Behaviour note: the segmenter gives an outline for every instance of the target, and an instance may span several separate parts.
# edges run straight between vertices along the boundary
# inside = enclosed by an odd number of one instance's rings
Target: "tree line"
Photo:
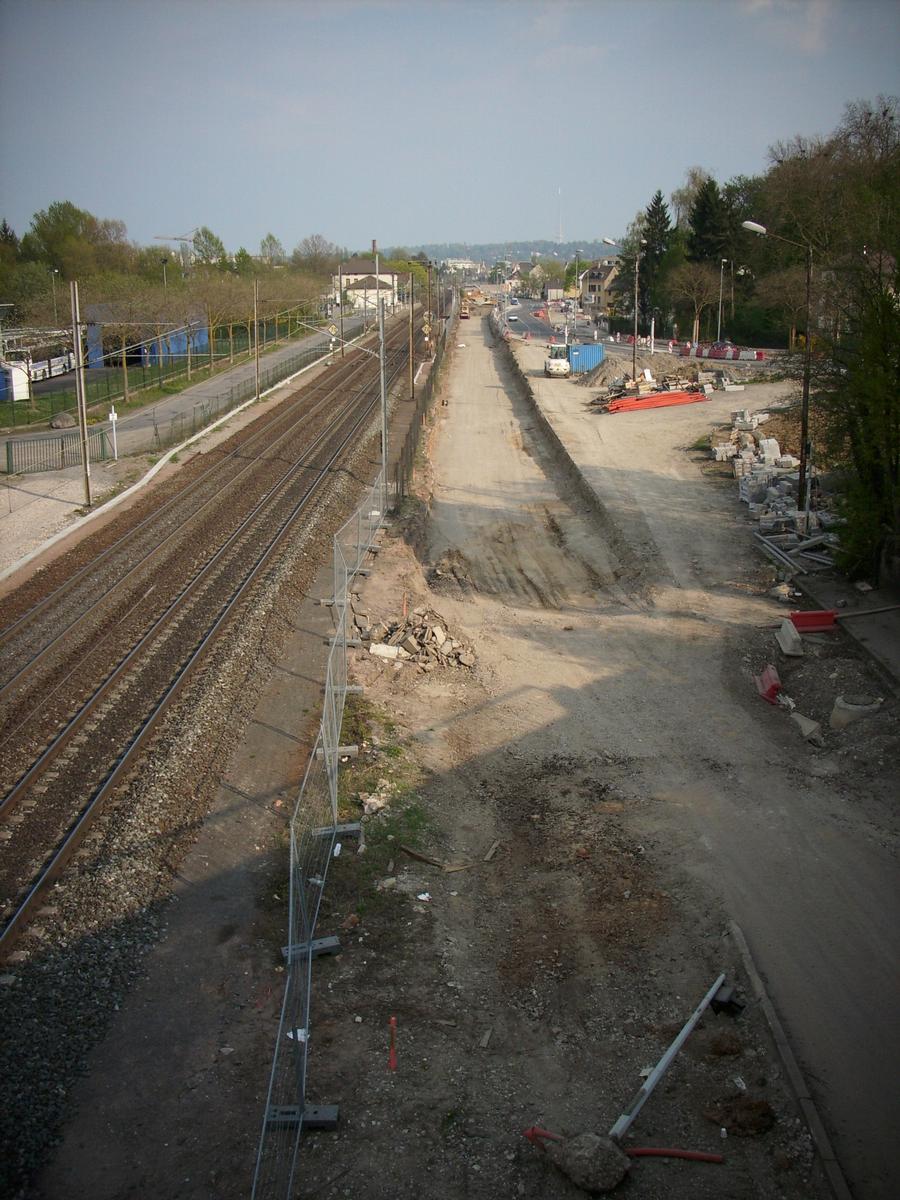
[[[67,281],[78,279],[83,304],[105,304],[120,325],[136,326],[141,323],[183,325],[203,314],[212,325],[246,321],[253,310],[253,279],[260,280],[260,317],[302,305],[316,307],[339,263],[349,252],[318,233],[303,237],[289,254],[275,234],[266,233],[255,257],[243,246],[230,255],[220,237],[206,225],[179,241],[178,251],[160,240],[158,245],[142,246],[129,240],[124,221],[99,218],[68,201],[57,201],[35,214],[21,239],[5,219],[0,222],[0,300],[11,305],[3,324],[62,329],[69,325]],[[424,264],[396,257],[382,260],[385,269],[412,275],[419,286],[427,279]]]
[[[810,429],[841,471],[846,525],[841,538],[845,564],[853,572],[877,578],[881,571],[900,579],[900,279],[900,103],[896,97],[880,97],[875,101],[848,104],[837,130],[826,136],[796,136],[770,148],[768,169],[759,176],[738,176],[722,184],[698,166],[688,170],[684,186],[670,196],[671,209],[659,189],[630,225],[622,241],[617,298],[620,309],[633,315],[635,268],[638,274],[638,321],[645,330],[653,317],[666,334],[677,324],[680,336],[697,337],[718,327],[720,306],[722,336],[741,343],[773,345],[780,330],[790,350],[811,341]],[[788,369],[800,374],[802,355],[793,355]],[[744,228],[747,221],[766,227],[765,236]],[[807,259],[812,266],[807,293]]]

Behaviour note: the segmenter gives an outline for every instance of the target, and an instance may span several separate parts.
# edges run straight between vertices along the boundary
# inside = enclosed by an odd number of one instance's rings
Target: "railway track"
[[[91,571],[85,566],[0,632],[0,779],[5,780],[0,812],[0,957],[6,955],[31,920],[46,891],[81,844],[111,793],[132,773],[157,728],[247,600],[345,456],[367,434],[378,399],[377,369],[362,355],[303,394],[303,399],[249,432],[230,452],[219,455],[162,506],[157,523],[149,515],[137,521],[133,534],[114,537],[100,555],[111,579],[102,596],[90,598]],[[388,375],[401,373],[406,363],[403,331],[388,342]],[[77,609],[61,630],[59,613]],[[229,520],[213,520],[233,503]]]

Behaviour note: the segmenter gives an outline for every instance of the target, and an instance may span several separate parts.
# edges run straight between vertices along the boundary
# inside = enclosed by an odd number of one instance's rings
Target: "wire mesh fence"
[[[153,352],[139,355],[136,347],[127,347],[127,362],[123,367],[120,350],[109,350],[101,364],[85,370],[85,400],[87,408],[123,402],[126,396],[137,397],[149,391],[170,390],[181,383],[208,377],[253,358],[252,322],[215,327],[212,342],[206,341],[188,354],[186,349],[175,349],[168,343],[169,329],[161,332],[158,339],[151,338],[144,344]],[[12,429],[44,423],[61,412],[77,412],[74,375],[70,372],[53,387],[45,388],[35,374],[33,395],[26,401],[0,402],[0,425]],[[325,328],[326,318],[305,315],[300,319],[292,315],[258,321],[258,333],[261,353],[265,353],[295,338],[308,336],[311,326]],[[131,361],[142,356],[142,362]]]
[[[291,821],[288,938],[284,951],[286,983],[253,1182],[253,1200],[271,1200],[292,1197],[302,1128],[323,1121],[321,1110],[306,1105],[306,1093],[312,964],[319,947],[314,935],[328,869],[341,827],[338,823],[338,778],[341,753],[340,737],[348,687],[348,644],[350,588],[374,542],[384,518],[385,478],[382,470],[354,514],[335,535],[333,546],[334,595],[332,600],[335,629],[327,664],[322,717],[318,736],[304,776]]]
[[[229,384],[224,377],[218,387],[213,381],[206,385],[204,399],[189,405],[185,399],[178,410],[164,418],[159,417],[162,406],[151,406],[119,417],[117,421],[117,440],[120,445],[127,443],[127,453],[157,452],[181,443],[256,394],[255,377],[251,372],[245,379]],[[4,453],[0,457],[0,469],[11,474],[50,470],[74,464],[68,460],[70,440],[75,439],[76,463],[81,461],[77,434],[67,433],[59,436],[16,438],[6,438]],[[298,347],[293,353],[281,356],[260,369],[260,392],[331,354],[330,343],[326,340],[316,344]],[[66,462],[50,453],[31,449],[33,441],[57,445],[61,440],[67,445]],[[110,423],[93,426],[91,437],[98,437],[106,449],[101,458],[108,458],[112,434]],[[175,401],[171,398],[164,406],[170,409]]]
[[[320,730],[298,796],[291,821],[288,944],[285,950],[286,984],[253,1180],[252,1200],[289,1200],[293,1197],[303,1128],[331,1124],[337,1113],[307,1104],[306,1095],[312,964],[324,941],[314,936],[329,864],[336,851],[338,836],[360,829],[338,823],[338,776],[343,747],[339,744],[348,689],[348,648],[352,617],[350,603],[352,585],[374,545],[390,502],[401,498],[401,469],[395,472],[391,499],[387,474],[382,470],[353,514],[333,538],[333,609],[335,633],[328,659]],[[429,378],[419,394],[422,413],[432,402],[436,376],[444,352],[447,332],[455,326],[455,310],[439,336]],[[410,434],[418,438],[419,420],[413,420]]]

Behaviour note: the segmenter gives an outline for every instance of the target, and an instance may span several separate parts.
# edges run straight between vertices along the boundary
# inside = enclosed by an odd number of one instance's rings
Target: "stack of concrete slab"
[[[756,431],[771,415],[743,409],[732,412],[732,428],[727,439],[712,446],[712,455],[718,461],[731,461],[734,475],[738,482],[740,500],[747,505],[750,516],[759,522],[758,538],[767,552],[790,573],[802,573],[809,570],[823,569],[832,564],[831,553],[838,539],[833,535],[812,538],[833,522],[828,513],[798,511],[799,459],[783,452],[777,438],[760,436]]]

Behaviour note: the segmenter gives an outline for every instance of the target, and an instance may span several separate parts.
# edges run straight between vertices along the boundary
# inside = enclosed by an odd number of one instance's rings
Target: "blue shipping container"
[[[575,374],[588,372],[604,361],[604,348],[603,343],[594,343],[574,344],[570,345],[568,355],[572,370]]]

